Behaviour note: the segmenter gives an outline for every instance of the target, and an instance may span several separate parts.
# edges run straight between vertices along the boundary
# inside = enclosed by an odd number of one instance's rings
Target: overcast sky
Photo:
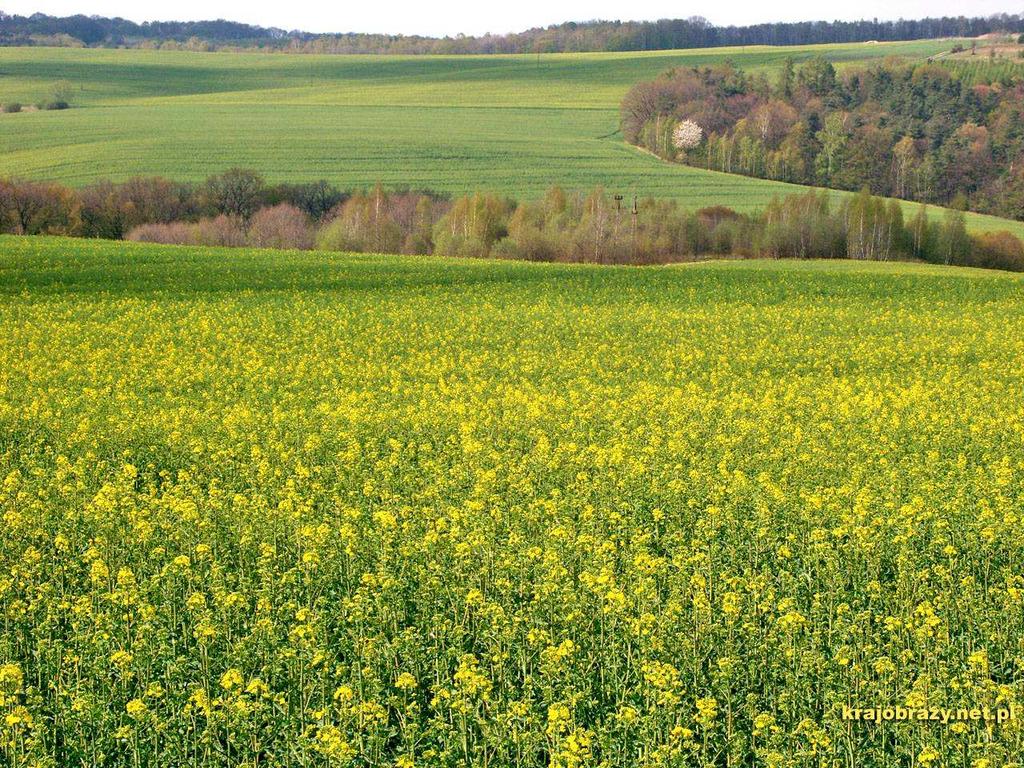
[[[292,0],[288,2],[258,3],[235,0],[177,0],[165,3],[139,2],[135,0],[0,0],[0,10],[12,14],[28,15],[35,12],[57,15],[82,14],[123,17],[134,21],[226,19],[261,25],[317,32],[381,32],[441,36],[458,34],[506,33],[571,20],[605,19],[642,20],[702,16],[719,25],[782,21],[878,18],[886,19],[1024,12],[1024,1],[991,0],[843,0],[837,3],[824,3],[819,0],[781,0],[775,3],[738,0],[726,3],[700,3],[689,0],[649,0],[639,3],[605,0],[516,0],[512,2],[428,0],[368,2],[353,0],[328,4],[323,0]]]

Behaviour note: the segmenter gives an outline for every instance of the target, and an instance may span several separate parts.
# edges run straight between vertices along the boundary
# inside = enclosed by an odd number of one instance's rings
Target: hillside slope
[[[890,55],[921,59],[948,49],[952,41],[920,41],[908,43],[733,48],[628,54],[559,54],[539,56],[325,56],[24,48],[0,49],[0,101],[32,102],[44,96],[56,80],[70,83],[74,110],[0,115],[0,174],[51,179],[78,185],[101,178],[151,174],[195,180],[231,166],[252,167],[273,180],[300,181],[323,177],[344,187],[368,186],[374,182],[454,193],[488,189],[516,196],[535,196],[553,184],[587,188],[599,185],[621,194],[674,198],[693,208],[720,203],[745,211],[763,206],[774,195],[795,189],[783,184],[668,165],[626,146],[617,132],[619,100],[631,84],[675,66],[700,66],[729,59],[748,70],[770,71],[790,56],[799,60],[822,54],[842,65]],[[1024,235],[1024,226],[971,216],[976,230],[1008,227]]]

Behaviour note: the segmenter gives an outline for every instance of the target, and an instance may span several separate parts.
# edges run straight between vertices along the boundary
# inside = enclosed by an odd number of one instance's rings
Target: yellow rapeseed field
[[[1024,757],[1024,712],[1007,721],[851,723],[844,707],[1005,708],[1024,705],[1024,281],[1012,275],[909,265],[741,262],[639,269],[193,249],[52,239],[2,238],[0,250],[0,764],[16,766],[457,766],[583,768],[686,766],[1010,768]]]

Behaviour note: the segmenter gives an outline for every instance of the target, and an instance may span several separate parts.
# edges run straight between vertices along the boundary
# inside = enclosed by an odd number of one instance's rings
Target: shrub
[[[245,231],[239,219],[222,215],[212,219],[204,219],[196,223],[180,222],[145,224],[133,228],[127,235],[128,240],[140,242],[148,242],[177,245],[189,244],[194,245],[228,247],[243,247],[247,244]]]
[[[203,219],[193,226],[194,243],[198,245],[228,247],[243,247],[247,244],[246,233],[242,221],[236,217],[222,214],[212,219]]]
[[[1004,231],[985,233],[977,237],[972,238],[972,249],[963,262],[969,266],[1017,271],[1024,271],[1024,243],[1010,232]]]
[[[180,245],[193,244],[195,224],[181,222],[163,223],[144,224],[136,227],[129,231],[126,237],[128,241]]]
[[[250,220],[248,231],[248,243],[254,247],[286,249],[310,249],[313,244],[313,234],[306,214],[294,206],[287,203],[259,210]]]
[[[742,224],[738,220],[724,219],[710,232],[710,252],[716,255],[723,256],[738,255],[744,247]]]
[[[297,206],[285,202],[256,209],[247,223],[241,216],[224,214],[195,221],[200,203],[193,187],[157,178],[140,178],[117,184],[105,180],[76,191],[60,185],[0,179],[0,232],[19,234],[55,234],[173,244],[294,249],[320,248],[327,250],[509,258],[543,261],[646,264],[677,261],[703,255],[883,259],[910,256],[941,263],[1024,271],[1024,244],[1007,231],[971,237],[962,211],[947,210],[942,222],[931,222],[923,205],[906,223],[899,202],[872,196],[868,190],[833,207],[827,192],[813,192],[776,199],[760,214],[752,217],[718,205],[690,213],[671,201],[644,199],[629,203],[598,188],[588,195],[553,188],[540,200],[519,202],[480,193],[450,203],[418,192],[385,193],[379,185],[371,192],[355,194],[335,209],[317,234],[308,216]]]
[[[357,251],[361,249],[362,243],[352,237],[345,223],[340,217],[336,217],[323,226],[316,235],[315,245],[318,250],[343,252],[348,251]]]
[[[534,260],[527,257],[512,238],[507,237],[495,243],[490,252],[490,257],[495,259],[512,260]]]
[[[58,110],[65,110],[70,108],[70,104],[65,101],[55,100],[53,101],[45,101],[38,104],[38,109],[43,110],[51,111]]]
[[[22,111],[22,105],[17,102],[11,102],[3,105],[3,112],[9,114],[14,113],[18,113]]]
[[[734,221],[742,217],[734,210],[725,206],[716,205],[703,208],[698,210],[696,215],[705,222],[709,227],[714,227],[723,221]]]
[[[560,251],[564,252],[564,245],[561,249],[558,234],[551,234],[531,224],[511,224],[510,229],[510,236],[497,242],[495,248],[501,247],[501,252],[494,254],[500,258],[520,258],[532,261],[554,261],[559,257]]]

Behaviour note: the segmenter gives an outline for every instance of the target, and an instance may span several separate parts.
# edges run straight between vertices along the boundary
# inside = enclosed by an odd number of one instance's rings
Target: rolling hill
[[[0,102],[33,102],[43,98],[58,80],[70,84],[72,110],[0,115],[0,174],[55,180],[78,186],[100,178],[122,179],[144,173],[194,181],[231,166],[253,167],[274,182],[325,178],[343,187],[367,186],[379,180],[389,187],[408,187],[454,193],[485,190],[532,197],[552,185],[587,188],[599,185],[623,194],[677,199],[691,208],[720,203],[746,212],[763,206],[772,196],[800,189],[791,185],[665,164],[626,145],[617,131],[619,100],[631,84],[675,66],[698,66],[729,60],[746,69],[769,73],[790,55],[798,61],[822,54],[842,66],[887,56],[921,59],[949,50],[952,40],[789,47],[755,47],[637,53],[554,54],[538,56],[341,56],[24,48],[0,48]],[[1008,228],[1024,235],[1024,225],[973,215],[969,223],[976,230]]]

